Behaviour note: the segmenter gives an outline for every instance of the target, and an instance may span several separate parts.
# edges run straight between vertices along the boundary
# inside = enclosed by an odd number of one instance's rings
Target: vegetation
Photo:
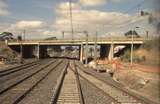
[[[153,40],[147,40],[142,46],[142,48],[146,49],[148,51],[152,50],[159,51],[160,49],[160,38],[156,38]]]
[[[160,64],[160,52],[159,54],[160,48],[160,38],[157,38],[153,40],[149,40],[144,43],[140,48],[136,50],[134,48],[133,58],[133,62],[146,64],[147,65],[159,66]],[[131,53],[129,48],[127,51],[125,51],[123,56],[121,56],[121,60],[125,62],[130,62],[130,55]]]
[[[57,40],[57,38],[55,37],[50,37],[48,38],[44,39],[46,40]]]
[[[12,51],[11,53],[11,50],[4,48],[5,49],[0,49],[0,54],[1,56],[5,56],[7,60],[7,63],[13,62],[13,61],[17,60],[17,55],[18,57],[17,53],[16,53]]]
[[[0,54],[1,56],[5,56],[7,60],[7,62],[12,62],[18,59],[18,54],[14,51],[13,51],[9,48],[6,46],[4,42],[0,42]]]
[[[0,34],[0,41],[9,40],[13,40],[14,38],[13,39],[13,34],[9,32],[4,32]]]
[[[126,50],[123,56],[121,56],[121,60],[125,62],[130,62],[131,60],[130,61],[131,57],[131,52],[129,48],[127,51]],[[146,57],[142,55],[137,55],[134,51],[133,56],[133,62],[134,62],[138,63],[146,60]]]
[[[131,38],[133,34],[134,39],[135,38],[140,38],[140,35],[134,30],[135,31],[131,30],[129,31],[124,34],[127,38]]]

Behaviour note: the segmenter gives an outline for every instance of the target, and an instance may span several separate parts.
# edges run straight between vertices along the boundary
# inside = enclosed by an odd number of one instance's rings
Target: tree
[[[4,32],[0,34],[0,40],[4,41],[5,40],[13,40],[13,34],[9,32]]]
[[[17,38],[17,40],[21,41],[22,40],[22,36],[19,35]]]

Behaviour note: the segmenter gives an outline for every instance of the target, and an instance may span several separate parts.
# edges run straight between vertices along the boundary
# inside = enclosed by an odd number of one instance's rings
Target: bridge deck
[[[33,40],[17,41],[11,41],[7,42],[7,45],[21,45],[19,44],[26,45],[77,45],[86,44],[86,40],[84,39],[80,39],[82,40]],[[128,38],[123,39],[121,38],[117,39],[97,39],[96,43],[99,44],[130,44],[132,43],[132,39]],[[140,38],[134,38],[133,43],[134,44],[142,44],[148,39]],[[95,39],[89,39],[88,42],[88,44],[95,44]]]

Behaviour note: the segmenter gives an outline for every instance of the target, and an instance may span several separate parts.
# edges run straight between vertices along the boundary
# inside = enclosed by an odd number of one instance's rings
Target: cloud
[[[26,32],[26,38],[29,39],[43,39],[48,37],[52,37],[57,36],[55,37],[61,37],[61,34],[63,34],[59,31],[54,30],[51,24],[49,23],[45,23],[44,21],[32,20],[30,21],[24,20],[22,21],[17,21],[17,22],[12,24],[10,23],[1,23],[0,28],[0,33],[5,32],[3,31],[7,31],[13,33],[15,38],[19,35],[22,35],[23,33],[24,28]],[[47,24],[49,25],[46,25]],[[58,36],[57,35],[58,33]]]
[[[96,6],[105,4],[107,1],[108,0],[80,0],[80,3],[85,6]]]
[[[130,16],[130,15],[117,12],[106,12],[95,10],[78,10],[73,12],[73,22],[74,26],[79,25],[79,28],[84,28],[82,27],[86,28],[83,26],[87,26],[91,28],[95,27],[95,25],[103,25],[110,26],[122,24],[123,22],[127,22],[131,20],[132,16]],[[65,14],[64,14],[60,12],[58,13],[61,14],[59,18],[58,16],[55,22],[55,25],[58,26],[60,26],[62,28],[66,26],[67,27],[69,27],[70,21],[69,17],[67,13]]]
[[[65,3],[61,3],[58,7],[58,9],[63,10],[69,10],[69,7],[70,3],[68,2],[63,2]],[[81,7],[76,3],[71,3],[72,7],[72,9],[79,9]]]
[[[98,10],[90,9],[86,10],[79,7],[78,4],[74,4],[75,6],[73,10],[73,25],[74,31],[87,31],[91,34],[95,33],[97,30],[101,36],[107,33],[111,33],[111,35],[120,34],[122,34],[135,27],[135,26],[139,26],[141,24],[148,25],[147,18],[147,17],[138,16],[140,15],[138,14],[130,15],[125,13],[117,12],[110,12]],[[58,31],[69,31],[71,30],[70,23],[71,23],[70,20],[69,10],[68,8],[67,10],[67,6],[64,6],[66,3],[65,3],[60,4],[61,9],[63,7],[66,7],[62,10],[57,11],[57,16],[54,22],[53,27],[54,28]]]
[[[8,5],[6,4],[5,0],[0,0],[0,16],[8,15],[9,13],[8,9]]]
[[[33,21],[28,21],[22,20],[24,21],[19,21],[11,26],[18,28],[16,29],[35,29],[43,27],[43,26],[46,24],[41,21],[35,21],[37,20]]]
[[[127,1],[125,0],[110,0],[113,2],[117,3]]]

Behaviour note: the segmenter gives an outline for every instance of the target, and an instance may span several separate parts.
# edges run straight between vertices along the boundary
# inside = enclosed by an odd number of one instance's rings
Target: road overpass
[[[40,58],[42,58],[46,56],[47,51],[47,47],[50,46],[78,46],[79,48],[79,58],[82,62],[84,55],[85,57],[84,52],[86,55],[86,49],[85,51],[84,46],[89,45],[95,45],[93,44],[100,45],[101,47],[100,52],[100,56],[103,58],[108,57],[106,58],[111,59],[115,56],[113,55],[114,47],[117,45],[124,45],[130,47],[132,43],[136,46],[136,45],[140,45],[144,43],[144,42],[149,39],[141,38],[134,38],[133,41],[129,38],[107,38],[109,39],[100,38],[96,39],[92,38],[93,39],[77,39],[73,40],[69,39],[49,40],[27,40],[17,41],[19,40],[11,41],[7,41],[6,44],[12,49],[20,53],[21,51],[24,58],[26,57],[30,57],[34,54],[32,53],[35,52],[35,57]]]
[[[11,46],[14,45],[38,45],[38,44],[43,45],[77,45],[86,44],[86,39],[78,39],[74,40],[68,39],[61,39],[59,40],[33,40],[17,41],[9,41],[8,40],[7,45]],[[106,39],[100,38],[102,39],[96,39],[98,40],[92,39],[88,39],[88,44],[92,44],[91,45],[95,44],[95,40],[96,42],[96,43],[100,45],[103,44],[112,44],[110,43],[119,44],[130,44],[132,43],[132,39],[128,38],[122,38],[110,39]],[[134,38],[133,43],[134,44],[143,44],[146,39],[144,38]]]

